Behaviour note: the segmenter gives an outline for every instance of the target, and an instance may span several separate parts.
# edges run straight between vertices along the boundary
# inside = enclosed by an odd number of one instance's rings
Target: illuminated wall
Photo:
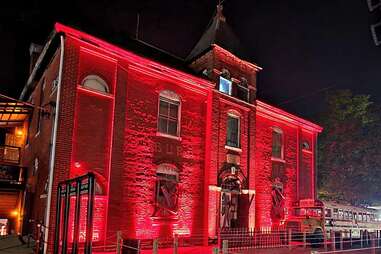
[[[220,208],[219,175],[229,163],[238,165],[244,181],[242,188],[257,192],[253,204],[249,204],[250,195],[241,194],[237,226],[262,228],[274,226],[271,217],[272,126],[280,127],[284,134],[284,182],[285,208],[289,209],[297,197],[313,197],[314,157],[314,146],[318,127],[302,119],[298,118],[276,108],[255,100],[256,73],[257,67],[241,60],[217,46],[213,46],[213,52],[206,54],[204,59],[195,62],[193,67],[201,69],[215,56],[217,60],[212,70],[216,79],[223,67],[230,69],[233,76],[245,76],[250,83],[251,95],[247,103],[216,91],[216,80],[205,80],[176,70],[139,56],[79,31],[57,24],[55,29],[66,34],[64,77],[62,87],[60,121],[57,139],[57,156],[53,188],[61,181],[90,171],[95,172],[98,191],[95,206],[98,211],[94,226],[98,232],[95,239],[101,241],[121,230],[124,238],[152,239],[159,237],[171,237],[174,233],[200,241],[217,235],[220,224],[219,219]],[[171,216],[157,216],[155,194],[158,179],[157,168],[164,164],[171,165],[178,173],[178,210]],[[181,102],[180,138],[175,138],[157,134],[158,104],[159,95],[163,90],[168,90],[178,95]],[[228,113],[234,111],[240,118],[240,149],[230,149],[226,147],[226,125]],[[97,75],[108,84],[108,91],[104,93],[83,87],[81,82],[89,75]],[[301,140],[309,139],[312,149],[301,151]],[[55,220],[53,206],[51,221]]]
[[[88,50],[81,47],[79,57],[76,104],[74,123],[74,130],[72,142],[72,164],[70,177],[78,176],[90,172],[96,173],[96,180],[100,187],[97,194],[105,195],[101,201],[98,197],[95,201],[95,208],[106,212],[107,208],[108,187],[110,170],[114,109],[114,98],[116,65],[116,61],[112,59],[93,51]],[[105,81],[109,90],[107,94],[84,87],[82,82],[90,75],[95,75],[100,77]],[[103,229],[98,232],[97,240],[104,239],[104,230],[106,222],[106,216],[104,213],[102,218],[97,218],[94,223],[94,226]]]
[[[310,198],[314,198],[314,159],[315,147],[317,133],[321,131],[320,127],[267,104],[257,101],[256,141],[255,160],[256,170],[255,174],[256,188],[256,227],[261,228],[267,228],[277,226],[272,220],[271,214],[272,204],[272,198],[271,194],[273,182],[272,179],[272,168],[274,163],[280,164],[282,168],[282,172],[283,194],[285,198],[284,206],[285,210],[285,217],[287,220],[287,214],[294,202],[300,199]],[[281,129],[283,136],[283,160],[274,160],[272,157],[272,136],[273,128]],[[302,143],[308,142],[310,148],[303,148]]]
[[[137,69],[128,71],[126,103],[127,107],[126,114],[126,122],[123,155],[122,194],[121,205],[124,210],[122,214],[123,222],[122,227],[128,237],[143,239],[151,239],[155,237],[163,237],[176,233],[180,235],[200,237],[205,227],[203,223],[203,203],[205,135],[206,93],[202,91],[196,91],[184,88],[181,83],[154,76]],[[155,196],[156,170],[161,163],[167,163],[175,165],[179,171],[179,208],[176,216],[170,218],[154,216]],[[171,90],[181,98],[181,118],[180,139],[174,139],[157,135],[157,120],[159,92],[163,90]]]

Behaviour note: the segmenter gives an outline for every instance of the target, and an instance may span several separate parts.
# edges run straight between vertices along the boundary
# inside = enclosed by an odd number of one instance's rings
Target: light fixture
[[[15,132],[15,135],[18,137],[22,137],[24,133],[22,129],[18,129],[18,127]]]
[[[19,213],[17,210],[15,210],[11,212],[11,216],[13,217],[17,217]]]

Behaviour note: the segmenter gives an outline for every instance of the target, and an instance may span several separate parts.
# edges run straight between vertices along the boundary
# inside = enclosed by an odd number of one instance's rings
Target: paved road
[[[15,254],[13,253],[22,254],[32,254],[33,252],[32,248],[28,248],[26,244],[23,245],[16,236],[11,236],[4,238],[0,238],[0,254]]]

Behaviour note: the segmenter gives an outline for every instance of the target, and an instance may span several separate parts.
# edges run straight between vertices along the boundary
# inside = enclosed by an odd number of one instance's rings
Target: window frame
[[[240,131],[241,125],[241,115],[235,112],[230,111],[227,113],[226,126],[226,138],[225,147],[229,149],[229,148],[236,149],[241,149],[241,129]],[[229,117],[234,118],[238,120],[237,133],[237,146],[235,146],[228,144],[228,137],[229,127],[228,125]]]
[[[233,81],[229,79],[222,76],[219,76],[218,91],[222,93],[227,95],[232,96],[232,92],[233,88],[232,90],[233,85]],[[230,82],[229,85],[228,93],[226,93],[223,91],[221,91],[221,79],[226,81],[229,82]]]
[[[279,161],[284,162],[284,133],[282,129],[278,127],[272,127],[271,129],[272,133],[271,138],[272,136],[271,149],[271,159],[275,161]],[[274,132],[280,134],[280,143],[281,141],[280,148],[280,157],[275,157],[274,154],[273,146],[274,142]]]
[[[180,136],[181,130],[181,111],[182,105],[180,96],[176,93],[170,90],[162,90],[159,94],[158,98],[157,115],[157,122],[156,135],[175,139],[177,140],[181,140],[181,134]],[[167,131],[166,133],[162,132],[159,130],[160,118],[160,104],[162,100],[170,104],[177,105],[177,124],[176,135],[169,134],[168,131],[168,125],[167,127]]]

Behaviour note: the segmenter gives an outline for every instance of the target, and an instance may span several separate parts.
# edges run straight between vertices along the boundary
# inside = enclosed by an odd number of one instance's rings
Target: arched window
[[[302,149],[304,150],[308,150],[309,152],[310,148],[310,145],[308,141],[304,141],[302,144]]]
[[[277,128],[273,128],[272,131],[272,158],[279,159],[283,159],[283,132],[281,129]]]
[[[106,82],[100,77],[96,75],[87,75],[83,80],[81,85],[92,90],[99,91],[105,93],[109,93],[109,88]]]
[[[156,171],[156,178],[157,176],[155,191],[155,210],[153,216],[158,217],[168,216],[176,214],[178,206],[178,187],[179,177],[178,170],[175,166],[171,164],[164,163],[159,165]]]
[[[179,137],[180,135],[180,107],[181,105],[180,98],[177,94],[173,92],[168,90],[163,90],[165,91],[160,92],[159,98],[158,127],[158,132],[164,134],[172,136]]]

